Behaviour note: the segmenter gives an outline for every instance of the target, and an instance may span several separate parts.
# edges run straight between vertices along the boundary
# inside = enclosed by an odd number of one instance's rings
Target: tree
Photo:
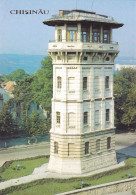
[[[21,129],[26,129],[27,134],[28,133],[30,128],[29,127],[30,123],[30,119],[31,115],[29,111],[30,106],[32,102],[36,104],[41,106],[44,109],[48,111],[51,111],[51,107],[52,89],[52,80],[53,74],[52,65],[52,61],[50,57],[49,56],[44,58],[46,59],[40,63],[42,63],[41,69],[37,71],[37,73],[33,75],[29,76],[17,81],[13,93],[14,96],[12,100],[10,100],[9,105],[11,105],[11,107],[15,107],[15,106],[19,108],[20,106],[20,118],[16,118],[18,119],[16,120],[20,125]],[[50,127],[50,116],[48,119],[44,121],[47,127]],[[43,129],[41,128],[40,128],[41,130]],[[42,135],[42,130],[41,133]]]
[[[38,70],[35,76],[36,76],[34,82],[32,84],[32,88],[34,97],[34,101],[38,104],[40,105],[45,109],[49,111],[51,111],[51,101],[52,95],[53,89],[52,91],[53,85],[53,70],[51,57],[47,56],[44,61],[41,62],[42,65],[40,70]]]
[[[0,114],[0,136],[9,136],[13,134],[14,128],[12,116],[10,112],[9,113],[7,104],[4,104],[3,109],[2,107],[2,112]]]
[[[32,112],[31,116],[30,116],[26,122],[26,130],[25,128],[28,137],[35,137],[36,142],[35,140],[36,143],[37,141],[37,136],[42,135],[43,135],[48,132],[46,121],[46,119],[42,119],[38,113],[36,112]]]
[[[8,75],[4,75],[3,78],[4,82],[13,81],[17,81],[23,79],[23,78],[28,76],[28,73],[27,75],[23,69],[17,69],[17,70],[12,72],[12,73]]]
[[[30,76],[29,76],[23,79],[16,82],[15,88],[13,92],[14,97],[9,101],[9,105],[15,109],[15,112],[17,112],[17,109],[20,114],[20,118],[17,118],[18,121],[17,122],[19,125],[21,129],[25,128],[26,121],[28,117],[28,113],[30,106],[31,102],[33,102],[33,93],[31,87],[31,85],[34,79],[34,76],[32,75]]]
[[[126,69],[123,69],[115,75],[114,82],[114,87],[115,105],[115,123],[118,127],[125,128],[129,130],[133,130],[136,129],[136,70],[134,69],[128,68],[124,68]]]

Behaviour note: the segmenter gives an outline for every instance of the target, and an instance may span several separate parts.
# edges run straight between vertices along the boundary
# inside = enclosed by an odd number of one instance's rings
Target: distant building
[[[9,82],[5,83],[5,88],[3,88],[9,92],[12,92],[14,89],[15,84],[16,85],[15,81],[7,81]]]
[[[9,108],[14,120],[15,120],[17,125],[22,126],[23,126],[24,122],[22,119],[23,119],[24,115],[25,114],[21,111],[23,111],[23,107],[21,103],[12,103],[9,107]],[[35,104],[37,103],[31,102],[29,107],[28,110],[28,115],[29,117],[32,113],[33,112],[37,112],[41,117],[41,118],[45,119],[49,116],[47,115],[51,112],[45,110],[39,105]],[[22,128],[21,130],[23,130]]]
[[[3,102],[3,94],[0,94],[0,114],[2,112]]]
[[[125,65],[115,64],[115,71],[119,71],[124,68],[129,68],[136,69],[136,65]]]

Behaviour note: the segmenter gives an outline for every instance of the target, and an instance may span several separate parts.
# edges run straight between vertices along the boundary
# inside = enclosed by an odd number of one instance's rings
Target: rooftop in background
[[[115,64],[115,71],[119,71],[125,68],[129,68],[136,69],[136,65],[125,65]]]
[[[74,9],[72,10],[59,10],[59,15],[54,15],[52,16],[53,18],[43,21],[43,23],[48,25],[50,26],[61,25],[67,23],[75,23],[80,22],[87,23],[85,24],[92,22],[90,23],[97,24],[103,24],[109,26],[113,28],[118,28],[123,26],[124,25],[123,23],[119,23],[115,21],[113,17],[105,16],[107,15],[96,14],[95,12],[82,10]]]
[[[6,85],[5,89],[8,91],[12,92],[14,89],[15,84],[16,85],[15,81],[9,81],[4,85]]]

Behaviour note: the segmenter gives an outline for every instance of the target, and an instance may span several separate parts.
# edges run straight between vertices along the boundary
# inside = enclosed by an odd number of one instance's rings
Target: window
[[[106,57],[106,61],[110,61],[110,58],[108,57]]]
[[[100,82],[100,77],[99,76],[95,76],[94,81],[95,91],[99,91],[100,87],[100,83],[99,80]]]
[[[88,58],[86,56],[82,59],[85,61],[87,61]]]
[[[100,139],[96,140],[96,152],[99,152],[100,150]]]
[[[54,142],[54,153],[58,154],[58,142]]]
[[[57,78],[57,88],[60,89],[61,87],[61,77],[59,75]]]
[[[84,42],[90,42],[90,28],[88,27],[82,27],[81,30],[81,41]]]
[[[75,127],[75,113],[68,113],[68,123],[69,127]]]
[[[85,142],[85,154],[89,154],[89,142]]]
[[[87,77],[83,77],[83,90],[87,90]]]
[[[107,140],[107,149],[110,149],[111,147],[111,137],[108,137]]]
[[[68,42],[72,42],[77,41],[77,26],[68,26],[67,29],[67,40]]]
[[[73,155],[75,151],[73,150],[75,150],[74,147],[74,143],[68,143],[68,156],[69,156]]]
[[[99,110],[96,110],[95,113],[95,123],[98,124],[99,124]]]
[[[100,28],[93,27],[92,32],[92,42],[98,42],[99,44],[100,40]]]
[[[60,124],[60,112],[56,112],[56,123],[59,124]]]
[[[103,43],[110,43],[110,29],[104,29],[103,32]]]
[[[88,112],[84,112],[84,122],[83,120],[84,124],[88,124]]]
[[[62,30],[60,29],[58,29],[58,42],[62,42]]]
[[[106,109],[106,121],[110,121],[110,110],[108,109]]]
[[[68,90],[71,91],[75,91],[75,78],[73,77],[69,77],[68,80]]]
[[[109,86],[109,76],[106,76],[105,79],[105,88],[107,88],[108,90]]]

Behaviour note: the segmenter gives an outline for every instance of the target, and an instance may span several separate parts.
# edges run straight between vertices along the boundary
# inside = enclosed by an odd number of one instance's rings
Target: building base
[[[114,165],[118,164],[117,163],[115,148],[115,131],[114,129],[110,129],[108,130],[100,131],[85,133],[87,134],[80,134],[72,135],[70,134],[64,135],[53,133],[49,134],[51,135],[50,150],[50,159],[48,167],[49,172],[55,172],[63,174],[81,174],[89,172]],[[107,142],[108,141],[110,137],[110,147],[108,147]],[[85,146],[87,142],[88,148],[87,153]],[[99,145],[97,145],[97,140],[99,143]],[[57,151],[56,148],[56,142],[57,144]]]
[[[48,171],[53,172],[55,172],[63,174],[81,174],[93,171],[99,169],[103,168],[117,164],[116,155],[116,153],[115,152],[111,152],[106,154],[101,154],[97,156],[91,157],[91,159],[88,155],[88,159],[79,159],[73,158],[65,159],[54,157],[50,157],[50,159],[48,167]]]

